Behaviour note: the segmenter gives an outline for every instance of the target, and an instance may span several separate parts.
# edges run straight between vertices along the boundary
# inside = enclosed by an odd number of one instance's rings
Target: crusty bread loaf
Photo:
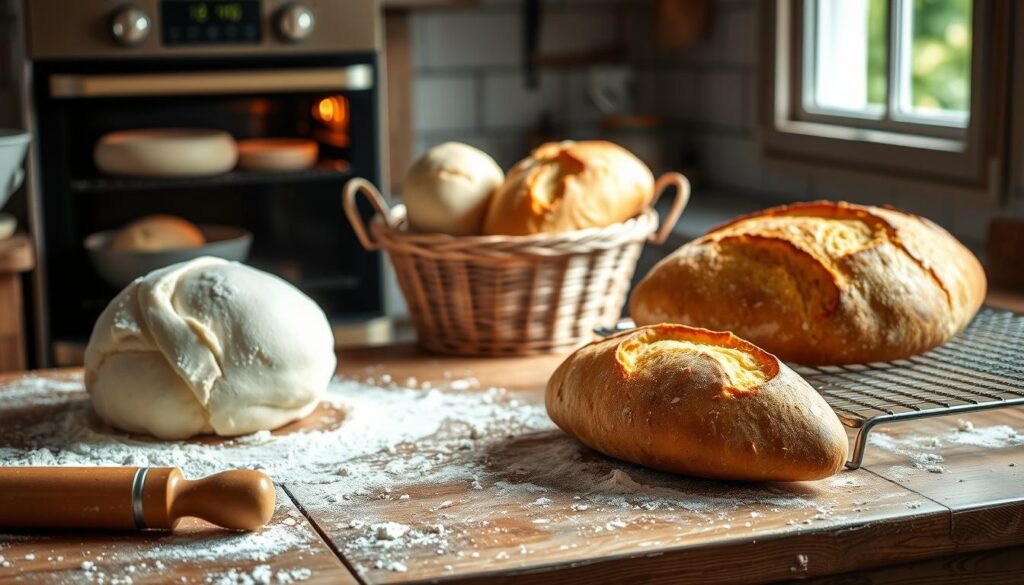
[[[139,251],[158,251],[185,248],[192,248],[202,246],[206,242],[205,237],[198,227],[186,220],[179,217],[168,215],[150,215],[131,222],[120,230],[112,240],[110,245],[111,249]]]
[[[543,144],[510,170],[504,182],[492,196],[483,227],[484,235],[525,235],[547,232],[562,232],[594,227],[601,227],[624,221],[636,215],[650,205],[654,192],[654,181],[650,170],[637,158],[624,148],[605,141],[566,142]]]
[[[639,325],[667,322],[731,331],[787,361],[814,365],[860,363],[898,359],[929,350],[945,342],[967,324],[984,301],[986,279],[979,261],[949,233],[926,219],[892,208],[867,207],[840,202],[814,202],[778,207],[736,219],[687,244],[656,265],[634,290],[630,303],[630,315]]]
[[[821,396],[807,382],[773,356],[734,335],[678,325],[661,324],[624,332],[581,348],[560,365],[547,384],[546,405],[549,416],[563,430],[589,446],[608,455],[658,469],[713,478],[759,481],[788,481],[817,479],[837,473],[847,460],[847,438],[840,421]]]

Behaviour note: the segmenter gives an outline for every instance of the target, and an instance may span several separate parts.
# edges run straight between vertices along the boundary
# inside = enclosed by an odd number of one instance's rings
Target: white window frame
[[[808,41],[804,25],[806,0],[770,0],[760,3],[762,30],[761,46],[762,54],[759,140],[767,157],[879,171],[933,181],[952,182],[999,196],[1005,191],[1007,124],[1010,54],[1012,44],[1013,0],[974,0],[972,19],[971,94],[967,126],[923,124],[898,108],[899,92],[888,91],[888,116],[880,119],[841,112],[806,109],[806,92],[812,91],[803,72],[811,61],[802,49]],[[897,36],[890,29],[888,57],[891,76],[902,74],[893,43]],[[890,24],[906,23],[905,14],[896,14],[911,2],[890,0]]]

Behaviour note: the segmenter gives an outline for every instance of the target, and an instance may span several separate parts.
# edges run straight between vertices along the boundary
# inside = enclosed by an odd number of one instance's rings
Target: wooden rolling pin
[[[0,467],[0,528],[99,529],[122,530],[173,530],[183,517],[195,517],[225,528],[244,530],[256,530],[268,522],[274,512],[276,492],[270,477],[257,471],[241,470],[226,471],[197,480],[186,480],[178,468],[116,467]]]

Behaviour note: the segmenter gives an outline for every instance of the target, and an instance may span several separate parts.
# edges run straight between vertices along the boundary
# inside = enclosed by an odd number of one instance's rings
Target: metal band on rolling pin
[[[137,470],[133,480],[132,489],[132,509],[136,528],[140,530],[145,530],[146,526],[144,514],[143,495],[145,483],[145,479],[149,469],[148,467],[140,467]]]

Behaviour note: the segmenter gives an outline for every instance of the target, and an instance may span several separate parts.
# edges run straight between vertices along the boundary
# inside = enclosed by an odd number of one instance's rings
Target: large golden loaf
[[[547,384],[546,405],[549,416],[563,430],[589,446],[608,455],[658,469],[713,478],[758,481],[815,480],[838,472],[846,461],[848,445],[845,432],[835,413],[808,383],[773,356],[734,335],[676,325],[656,325],[625,332],[581,348],[560,365]]]
[[[785,360],[808,364],[842,364],[894,360],[929,350],[948,340],[968,323],[983,302],[986,286],[984,271],[975,256],[944,229],[927,220],[897,209],[861,206],[840,202],[816,202],[777,207],[736,219],[681,247],[654,267],[637,286],[630,301],[630,315],[639,324],[671,322],[733,332]]]

